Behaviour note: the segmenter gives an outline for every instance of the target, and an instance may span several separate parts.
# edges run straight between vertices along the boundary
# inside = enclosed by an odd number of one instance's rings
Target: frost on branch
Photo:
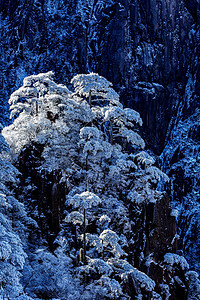
[[[149,166],[151,167],[147,167],[146,170],[147,175],[150,175],[153,181],[154,179],[157,182],[161,180],[165,181],[163,182],[167,182],[169,181],[169,177],[163,172],[158,168],[154,166]]]
[[[109,223],[111,222],[111,218],[104,214],[104,216],[103,214],[97,222],[97,224],[101,229],[102,227],[102,230],[108,229]]]
[[[119,131],[122,137],[126,138],[128,142],[130,142],[133,146],[135,145],[141,147],[143,150],[145,147],[145,143],[143,139],[142,139],[140,135],[135,132],[131,130],[129,130],[125,128],[120,128]]]
[[[25,78],[23,82],[23,86],[13,93],[10,98],[9,101],[11,113],[11,118],[17,114],[18,114],[23,111],[29,114],[34,111],[35,112],[37,112],[37,106],[39,106],[44,105],[43,98],[44,95],[48,94],[50,89],[56,92],[56,84],[54,84],[52,80],[53,74],[53,72],[50,72],[46,73],[42,73],[38,75],[33,75]],[[35,108],[34,106],[35,103]]]
[[[119,282],[114,279],[111,279],[109,276],[103,275],[98,280],[94,280],[94,282],[87,286],[83,295],[83,297],[82,299],[86,300],[92,297],[92,299],[123,299],[123,292]],[[127,299],[126,295],[125,298],[126,299]]]
[[[128,122],[133,122],[138,123],[141,127],[143,123],[139,113],[134,110],[129,108],[125,108],[124,111],[126,117]],[[131,123],[127,123],[130,124],[131,126]]]
[[[74,281],[70,273],[72,261],[69,257],[64,254],[60,248],[57,249],[54,254],[50,252],[44,248],[40,248],[34,253],[32,253],[32,257],[31,261],[27,265],[24,272],[26,277],[30,279],[26,284],[26,289],[27,293],[32,295],[33,299],[38,299],[38,294],[43,295],[49,295],[42,297],[43,299],[47,297],[51,299],[64,298],[68,299],[69,295],[74,293],[79,288],[76,286],[74,286]]]
[[[102,239],[105,246],[108,246],[109,244],[114,247],[118,242],[120,238],[118,236],[116,233],[109,229],[108,229],[106,230],[105,230],[101,233],[100,238],[101,239]]]
[[[119,257],[128,255],[123,251],[123,250],[118,242],[119,242],[120,239],[116,232],[113,231],[109,229],[106,229],[101,233],[99,237],[102,241],[104,247],[109,249],[109,245],[111,248],[109,251],[113,253],[115,257],[119,258]]]
[[[131,275],[134,279],[135,282],[140,289],[143,289],[147,291],[153,291],[155,286],[155,282],[144,273],[140,271],[135,268],[125,260],[112,258],[108,260],[109,265],[111,265],[116,272],[121,275],[122,280],[126,280],[127,275]]]
[[[78,273],[79,271],[81,275],[82,272],[86,272],[87,274],[94,273],[99,275],[103,275],[110,276],[113,272],[113,270],[110,265],[109,265],[102,259],[97,258],[95,259],[88,258],[88,262],[86,266],[83,266],[78,268]]]
[[[170,266],[174,266],[175,265],[180,266],[183,271],[189,268],[189,265],[184,257],[173,253],[166,253],[164,257],[164,263],[165,263]]]
[[[145,146],[145,143],[141,136],[134,131],[127,128],[129,127],[133,127],[135,126],[133,122],[134,121],[140,125],[142,125],[142,121],[139,114],[133,110],[129,108],[130,109],[123,109],[123,107],[108,107],[105,111],[104,122],[110,121],[110,139],[111,143],[118,138],[124,138],[130,143],[134,146],[135,145],[142,148],[142,150]]]
[[[97,206],[101,201],[101,200],[98,196],[91,192],[87,191],[80,194],[76,194],[72,197],[69,197],[68,202],[69,205],[73,205],[75,208],[80,207],[86,209],[94,207],[92,206]]]
[[[113,152],[113,148],[111,144],[106,141],[103,140],[102,134],[99,130],[95,128],[95,134],[97,135],[90,134],[93,132],[94,134],[93,128],[95,127],[86,127],[88,128],[83,127],[80,132],[81,140],[79,144],[79,145],[83,147],[83,153],[90,159],[94,161],[95,159],[97,164],[99,164],[101,160],[103,160],[107,159],[111,157]],[[87,131],[87,139],[86,136],[86,129]],[[84,136],[83,134],[84,131]]]
[[[11,246],[7,243],[9,242],[1,241],[0,244],[0,259],[3,260],[7,261],[10,256],[12,252]]]
[[[113,105],[122,106],[120,102],[119,101],[119,96],[114,90],[112,87],[112,84],[103,77],[95,73],[92,73],[88,74],[84,74],[76,75],[71,81],[71,82],[74,86],[75,90],[75,93],[81,97],[86,97],[88,98],[91,92],[91,95],[96,97],[95,101],[101,100],[102,99],[107,101]]]
[[[95,127],[83,127],[82,129],[81,127],[80,134],[80,138],[86,141],[91,140],[89,139],[99,140],[102,135],[102,132]]]
[[[126,126],[131,126],[131,127],[135,126],[132,124],[136,123],[136,124],[138,123],[141,127],[142,125],[142,120],[139,113],[134,110],[130,108],[127,108],[123,109],[123,107],[118,107],[112,106],[105,109],[105,114],[104,121],[110,121],[123,124]]]
[[[135,161],[142,166],[146,167],[149,166],[154,165],[155,163],[155,162],[154,158],[147,153],[148,152],[143,151],[138,153],[135,156]]]
[[[188,299],[189,300],[199,300],[200,298],[200,283],[199,274],[197,272],[193,271],[188,271],[186,274],[186,278],[189,286]]]
[[[27,256],[23,248],[23,243],[26,238],[25,230],[27,230],[26,225],[30,225],[30,218],[28,218],[23,205],[18,200],[13,197],[9,187],[18,185],[19,182],[17,177],[20,173],[18,171],[8,160],[9,149],[4,141],[4,140],[0,133],[0,139],[2,142],[0,154],[0,287],[1,285],[0,293],[0,297],[7,299],[19,299],[20,295],[22,299],[30,298],[25,296],[22,285],[20,281]]]
[[[65,219],[65,222],[74,224],[75,225],[83,225],[84,221],[84,215],[77,211],[74,211],[69,214],[68,215]]]

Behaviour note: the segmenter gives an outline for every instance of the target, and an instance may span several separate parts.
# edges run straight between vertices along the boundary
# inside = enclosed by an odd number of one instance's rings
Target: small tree
[[[75,88],[75,94],[88,99],[91,108],[93,102],[95,107],[91,109],[102,122],[109,122],[110,132],[110,143],[113,144],[117,137],[120,138],[125,138],[129,142],[134,145],[144,148],[145,144],[142,138],[134,131],[129,129],[134,127],[134,123],[138,123],[141,127],[142,123],[142,119],[140,117],[139,113],[129,108],[123,109],[123,105],[119,101],[119,96],[112,87],[112,84],[103,77],[98,75],[99,74],[92,73],[86,74],[77,75],[73,78],[71,82]]]
[[[71,81],[75,89],[75,94],[79,96],[80,97],[84,97],[89,100],[91,107],[93,102],[97,105],[103,106],[108,105],[108,106],[112,105],[116,106],[123,107],[121,103],[119,101],[119,96],[114,90],[112,87],[112,83],[111,83],[103,77],[95,73],[92,73],[88,74],[79,74],[74,77]]]
[[[19,178],[18,180],[19,171],[13,166],[9,160],[9,156],[10,150],[2,135],[0,134],[0,298],[5,299],[18,299],[20,296],[28,299],[28,296],[25,296],[22,284],[20,280],[22,275],[23,270],[27,256],[24,245],[27,241],[26,239],[28,231],[27,227],[30,226],[32,229],[36,225],[32,219],[27,216],[24,205],[15,198],[14,197],[10,187],[16,187],[19,183]]]
[[[83,127],[80,131],[80,140],[79,144],[82,149],[84,160],[85,158],[86,172],[86,188],[89,189],[89,188],[96,192],[100,192],[104,189],[103,180],[104,175],[107,162],[112,156],[113,149],[112,145],[108,142],[104,140],[103,134],[100,130],[95,127]]]
[[[72,197],[67,198],[67,202],[70,206],[71,205],[76,208],[81,208],[79,209],[83,210],[83,234],[84,256],[84,263],[86,259],[86,213],[87,209],[94,207],[101,203],[101,199],[96,195],[95,194],[88,191],[87,191],[80,194],[76,194]]]
[[[128,128],[134,128],[134,123],[138,123],[141,127],[142,125],[142,121],[140,117],[139,113],[129,108],[127,109],[123,109],[119,107],[110,107],[105,111],[104,122],[109,121],[110,125],[110,141],[112,145],[114,143],[114,139],[119,138],[124,138],[133,145],[140,146],[138,147],[144,148],[145,146],[144,140],[137,133],[131,129]]]
[[[85,225],[86,227],[88,222],[87,219],[84,219],[84,215],[81,213],[77,211],[71,211],[73,212],[69,213],[65,219],[65,222],[70,223],[72,223],[75,227],[75,246],[77,243],[77,225],[82,226],[84,223],[85,220]]]

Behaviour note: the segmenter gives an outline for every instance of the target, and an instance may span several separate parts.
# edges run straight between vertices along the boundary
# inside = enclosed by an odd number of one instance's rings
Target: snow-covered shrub
[[[0,145],[1,149],[0,156],[0,166],[1,164],[0,173],[0,287],[1,285],[0,296],[4,299],[32,299],[25,295],[23,286],[21,282],[22,275],[22,271],[24,267],[27,256],[25,252],[24,245],[27,241],[26,237],[28,233],[27,226],[34,223],[27,215],[25,211],[24,205],[14,198],[8,186],[16,186],[19,182],[17,177],[19,173],[16,168],[12,165],[8,159],[9,152],[9,148],[1,134],[0,135]]]
[[[182,270],[187,270],[189,267],[189,265],[184,257],[173,253],[166,253],[164,257],[164,263],[165,263],[170,266],[173,267],[175,265],[179,266]]]
[[[188,296],[188,300],[199,300],[200,298],[200,285],[199,274],[197,272],[193,271],[188,271],[186,274],[186,278],[188,283],[189,289]]]
[[[75,208],[79,207],[83,209],[87,209],[93,207],[93,206],[97,206],[101,201],[99,197],[93,193],[88,191],[87,191],[80,194],[76,194],[72,197],[69,198],[68,201],[69,204],[74,206]]]
[[[121,256],[125,256],[128,255],[124,252],[119,243],[120,238],[117,234],[117,233],[109,229],[106,229],[101,233],[99,237],[102,241],[103,247],[106,249],[108,247],[110,252],[112,252],[113,253],[115,257],[120,258]]]
[[[78,212],[78,211],[74,211],[67,215],[66,219],[65,217],[65,222],[74,224],[75,225],[82,225],[84,221],[84,215]]]
[[[83,274],[87,274],[91,273],[92,274],[96,274],[96,276],[107,275],[105,276],[110,276],[113,272],[113,270],[110,265],[106,263],[103,259],[98,258],[92,259],[89,258],[86,266],[82,266],[78,268],[78,272],[80,273],[83,272]]]
[[[27,293],[35,299],[36,298],[42,299],[49,298],[63,298],[67,299],[68,295],[72,293],[78,288],[74,286],[75,282],[72,277],[71,274],[72,261],[69,257],[64,254],[60,248],[58,248],[54,255],[44,248],[40,249],[37,249],[35,253],[32,254],[32,258],[29,264],[26,265],[24,269],[24,274],[26,289]]]

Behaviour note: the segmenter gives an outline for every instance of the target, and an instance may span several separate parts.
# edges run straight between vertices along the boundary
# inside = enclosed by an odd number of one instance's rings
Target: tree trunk
[[[83,244],[84,248],[84,265],[86,262],[86,212],[84,207],[84,225],[83,223],[84,231],[84,236],[83,240],[84,246]]]
[[[112,146],[113,144],[113,124],[111,120],[110,121],[110,142]]]
[[[89,92],[89,101],[90,109],[92,105],[91,94],[91,89]]]

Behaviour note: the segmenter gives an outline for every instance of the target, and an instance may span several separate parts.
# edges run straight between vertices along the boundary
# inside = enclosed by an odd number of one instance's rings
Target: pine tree
[[[39,253],[44,253],[44,259],[39,255],[33,255],[34,259],[26,266],[26,279],[29,274],[33,274],[34,281],[28,285],[27,289],[31,295],[37,296],[36,288],[39,277],[40,282],[44,281],[39,288],[40,296],[61,297],[68,295],[75,298],[88,299],[97,297],[115,299],[128,299],[130,295],[152,297],[155,289],[155,282],[144,273],[142,267],[148,258],[145,257],[148,246],[147,236],[153,220],[149,221],[150,216],[147,207],[155,207],[157,202],[164,198],[164,183],[168,181],[168,177],[156,166],[156,160],[144,150],[145,144],[139,133],[139,127],[142,123],[139,113],[131,109],[123,107],[119,100],[119,96],[114,90],[111,83],[101,76],[95,73],[76,75],[70,83],[75,87],[73,92],[66,87],[53,82],[53,72],[42,74],[30,76],[24,79],[23,86],[11,95],[10,101],[11,107],[11,117],[15,118],[12,124],[3,130],[3,134],[11,148],[13,157],[20,170],[24,173],[22,192],[21,196],[28,208],[31,215],[38,222],[42,236],[53,252],[57,246],[56,257],[44,248]],[[66,270],[66,279],[61,275],[63,266],[57,272],[52,268],[58,264],[62,258],[68,262]],[[54,278],[51,282],[55,289],[51,289],[48,282],[44,280],[44,269],[48,267],[48,276]],[[85,264],[77,263],[78,250]],[[78,285],[79,289],[76,296],[71,290]],[[5,253],[10,253],[10,248],[5,245]],[[70,272],[75,278],[70,285]],[[63,279],[63,285],[59,284],[58,275]],[[132,291],[127,290],[127,285],[133,286]],[[138,261],[135,269],[134,260]],[[75,225],[75,239],[73,236]]]

